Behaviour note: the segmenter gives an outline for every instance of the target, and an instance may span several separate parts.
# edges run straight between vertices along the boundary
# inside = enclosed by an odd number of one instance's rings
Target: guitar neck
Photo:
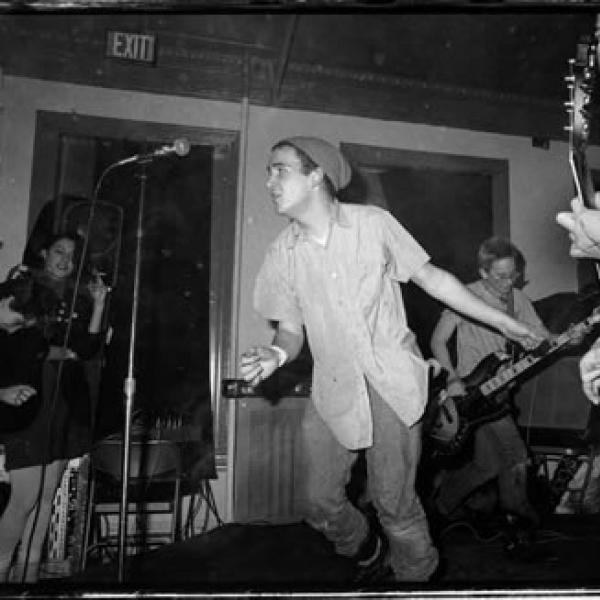
[[[546,345],[544,351],[539,353],[534,352],[527,355],[515,363],[503,369],[500,373],[481,384],[478,389],[483,396],[490,396],[528,370],[543,359],[557,351],[570,342],[578,331],[585,331],[592,325],[598,321],[598,316],[594,314],[574,326],[556,337]]]
[[[584,206],[591,209],[598,208],[595,203],[594,188],[591,173],[588,167],[586,158],[584,153],[575,150],[571,150],[569,159],[573,175],[573,180],[575,184],[577,196],[580,198]]]
[[[498,374],[480,385],[479,390],[483,396],[489,396],[495,393],[503,387],[511,382],[531,367],[541,361],[543,357],[547,355],[550,351],[542,356],[537,356],[532,354],[528,355],[514,364],[504,369]],[[552,351],[559,349],[555,348]]]

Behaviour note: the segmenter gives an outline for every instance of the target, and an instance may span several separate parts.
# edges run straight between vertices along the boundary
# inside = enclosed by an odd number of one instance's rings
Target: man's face
[[[510,293],[519,275],[514,259],[510,257],[499,259],[494,261],[488,270],[481,269],[480,273],[483,279],[487,281],[488,285],[500,296],[505,297]]]
[[[0,300],[0,329],[10,332],[15,331],[25,325],[26,323],[23,315],[11,309],[10,305],[13,300],[13,295]]]
[[[291,217],[296,217],[301,214],[306,207],[310,196],[309,192],[314,188],[312,174],[304,174],[301,170],[301,162],[294,148],[284,146],[275,150],[271,154],[267,167],[267,179],[266,186],[279,214]]]

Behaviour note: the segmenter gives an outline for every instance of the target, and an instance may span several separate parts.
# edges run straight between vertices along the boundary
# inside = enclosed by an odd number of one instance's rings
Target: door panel
[[[123,383],[127,371],[135,263],[138,213],[143,199],[142,254],[134,370],[136,381],[135,406],[144,427],[174,427],[182,424],[201,425],[202,435],[192,452],[198,461],[205,455],[226,451],[226,420],[218,392],[222,375],[228,367],[230,332],[238,143],[236,132],[39,111],[37,121],[29,226],[33,238],[42,228],[56,230],[75,227],[90,234],[90,259],[113,285],[109,316],[114,332],[106,354],[98,405],[98,435],[122,429]],[[143,166],[134,163],[114,168],[110,165],[124,158],[147,152],[183,137],[191,142],[188,155],[164,157]],[[82,227],[93,205],[94,219],[89,228]],[[206,473],[213,474],[214,460],[208,460]]]

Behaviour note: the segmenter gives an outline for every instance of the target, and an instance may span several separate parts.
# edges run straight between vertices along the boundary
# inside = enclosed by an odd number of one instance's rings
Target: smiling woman
[[[19,431],[2,435],[1,440],[6,450],[6,463],[12,486],[12,493],[5,511],[0,520],[0,576],[4,581],[8,578],[15,546],[21,541],[13,575],[15,581],[37,581],[42,548],[48,525],[53,498],[65,467],[67,459],[83,455],[91,445],[91,413],[89,388],[81,360],[92,357],[100,348],[102,341],[101,323],[107,289],[99,277],[80,288],[74,276],[80,257],[78,236],[73,234],[63,233],[46,238],[40,252],[43,268],[31,271],[30,279],[51,298],[53,309],[41,323],[39,328],[21,329],[9,336],[11,342],[29,350],[43,344],[44,353],[35,360],[23,358],[21,369],[35,369],[34,393],[38,409],[29,423]],[[17,393],[17,402],[25,401],[23,397],[29,390],[23,389]],[[33,406],[31,400],[27,400],[23,407]]]

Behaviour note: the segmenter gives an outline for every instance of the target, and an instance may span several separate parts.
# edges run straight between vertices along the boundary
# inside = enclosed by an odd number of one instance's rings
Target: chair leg
[[[587,454],[582,457],[583,462],[586,466],[586,470],[584,476],[583,481],[580,488],[577,492],[578,499],[577,506],[577,513],[581,514],[585,513],[585,507],[584,505],[587,491],[591,478],[595,454],[593,446],[590,446],[587,450]]]
[[[180,477],[178,476],[175,481],[172,513],[171,530],[171,542],[174,543],[179,540],[180,536],[180,514],[181,510],[180,503],[181,505],[180,490]]]

